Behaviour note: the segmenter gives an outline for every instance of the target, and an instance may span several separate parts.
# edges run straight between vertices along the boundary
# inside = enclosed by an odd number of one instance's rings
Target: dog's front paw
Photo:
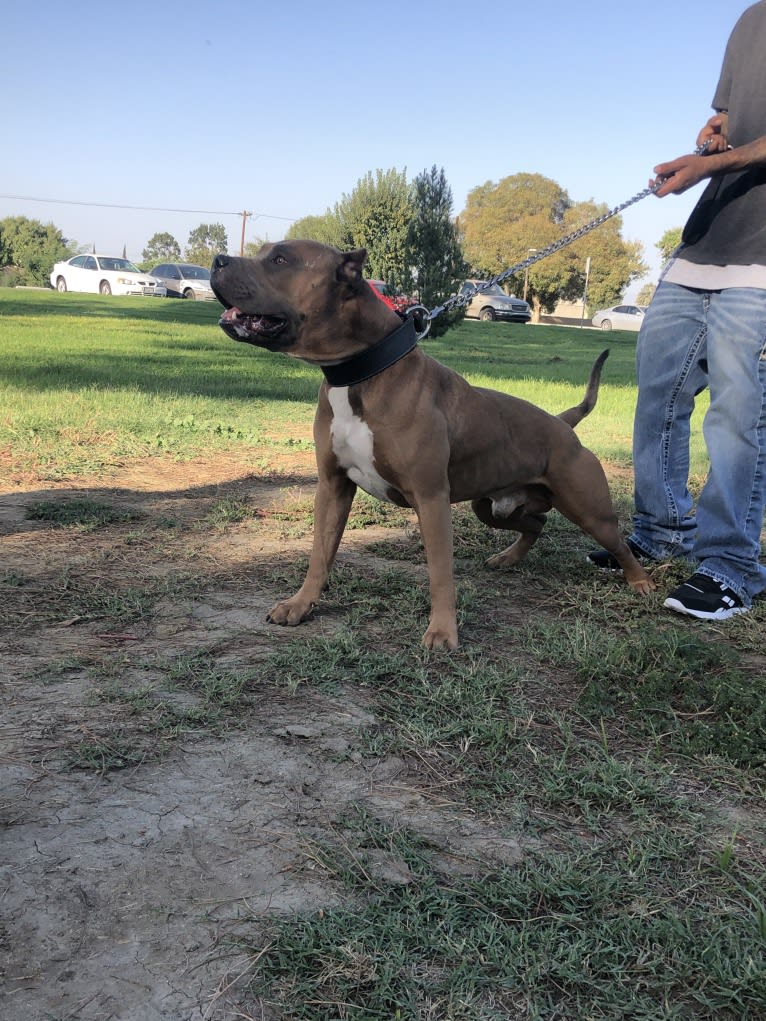
[[[267,615],[266,621],[280,625],[296,626],[309,617],[314,609],[315,604],[294,597],[275,604]]]
[[[440,626],[432,621],[422,639],[422,644],[429,649],[439,649],[441,648],[451,650],[457,649],[458,643],[457,626],[453,623],[448,626]]]

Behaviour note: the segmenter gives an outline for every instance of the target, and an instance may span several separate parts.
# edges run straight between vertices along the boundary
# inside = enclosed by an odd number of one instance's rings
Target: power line
[[[210,215],[243,216],[241,211],[201,210],[193,209],[180,209],[107,203],[89,202],[76,200],[44,198],[18,195],[0,194],[0,198],[21,201],[28,201],[55,204],[63,204],[87,207],[120,209],[138,211],[145,211]],[[269,218],[293,222],[297,219],[272,214],[259,213],[247,213],[248,216],[252,215],[259,218]]]

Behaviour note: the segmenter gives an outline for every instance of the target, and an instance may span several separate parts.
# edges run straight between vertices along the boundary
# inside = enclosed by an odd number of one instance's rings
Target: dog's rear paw
[[[640,579],[629,581],[629,586],[641,595],[646,596],[657,589],[656,584],[648,576],[644,579]]]
[[[308,618],[313,611],[315,605],[313,602],[305,603],[294,598],[277,603],[267,614],[267,621],[276,624],[286,626],[296,626]]]
[[[508,568],[519,562],[522,558],[523,554],[511,552],[515,547],[510,547],[510,549],[494,555],[485,560],[485,566],[494,569]]]

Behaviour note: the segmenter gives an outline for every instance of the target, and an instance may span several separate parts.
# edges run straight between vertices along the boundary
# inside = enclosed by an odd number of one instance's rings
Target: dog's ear
[[[353,289],[358,290],[362,282],[362,270],[367,258],[367,251],[363,247],[343,254],[338,268],[336,277],[338,282],[349,284]]]

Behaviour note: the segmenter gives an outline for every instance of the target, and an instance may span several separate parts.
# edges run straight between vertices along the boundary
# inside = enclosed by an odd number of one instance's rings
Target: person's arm
[[[657,165],[654,169],[657,179],[666,179],[655,193],[659,198],[672,193],[680,194],[703,179],[743,170],[756,166],[766,166],[766,135],[746,144],[732,149],[728,147],[727,138],[728,115],[724,110],[711,118],[699,134],[697,141],[699,145],[708,143],[707,154],[700,156],[689,154],[668,162]],[[657,182],[651,181],[650,187]]]

